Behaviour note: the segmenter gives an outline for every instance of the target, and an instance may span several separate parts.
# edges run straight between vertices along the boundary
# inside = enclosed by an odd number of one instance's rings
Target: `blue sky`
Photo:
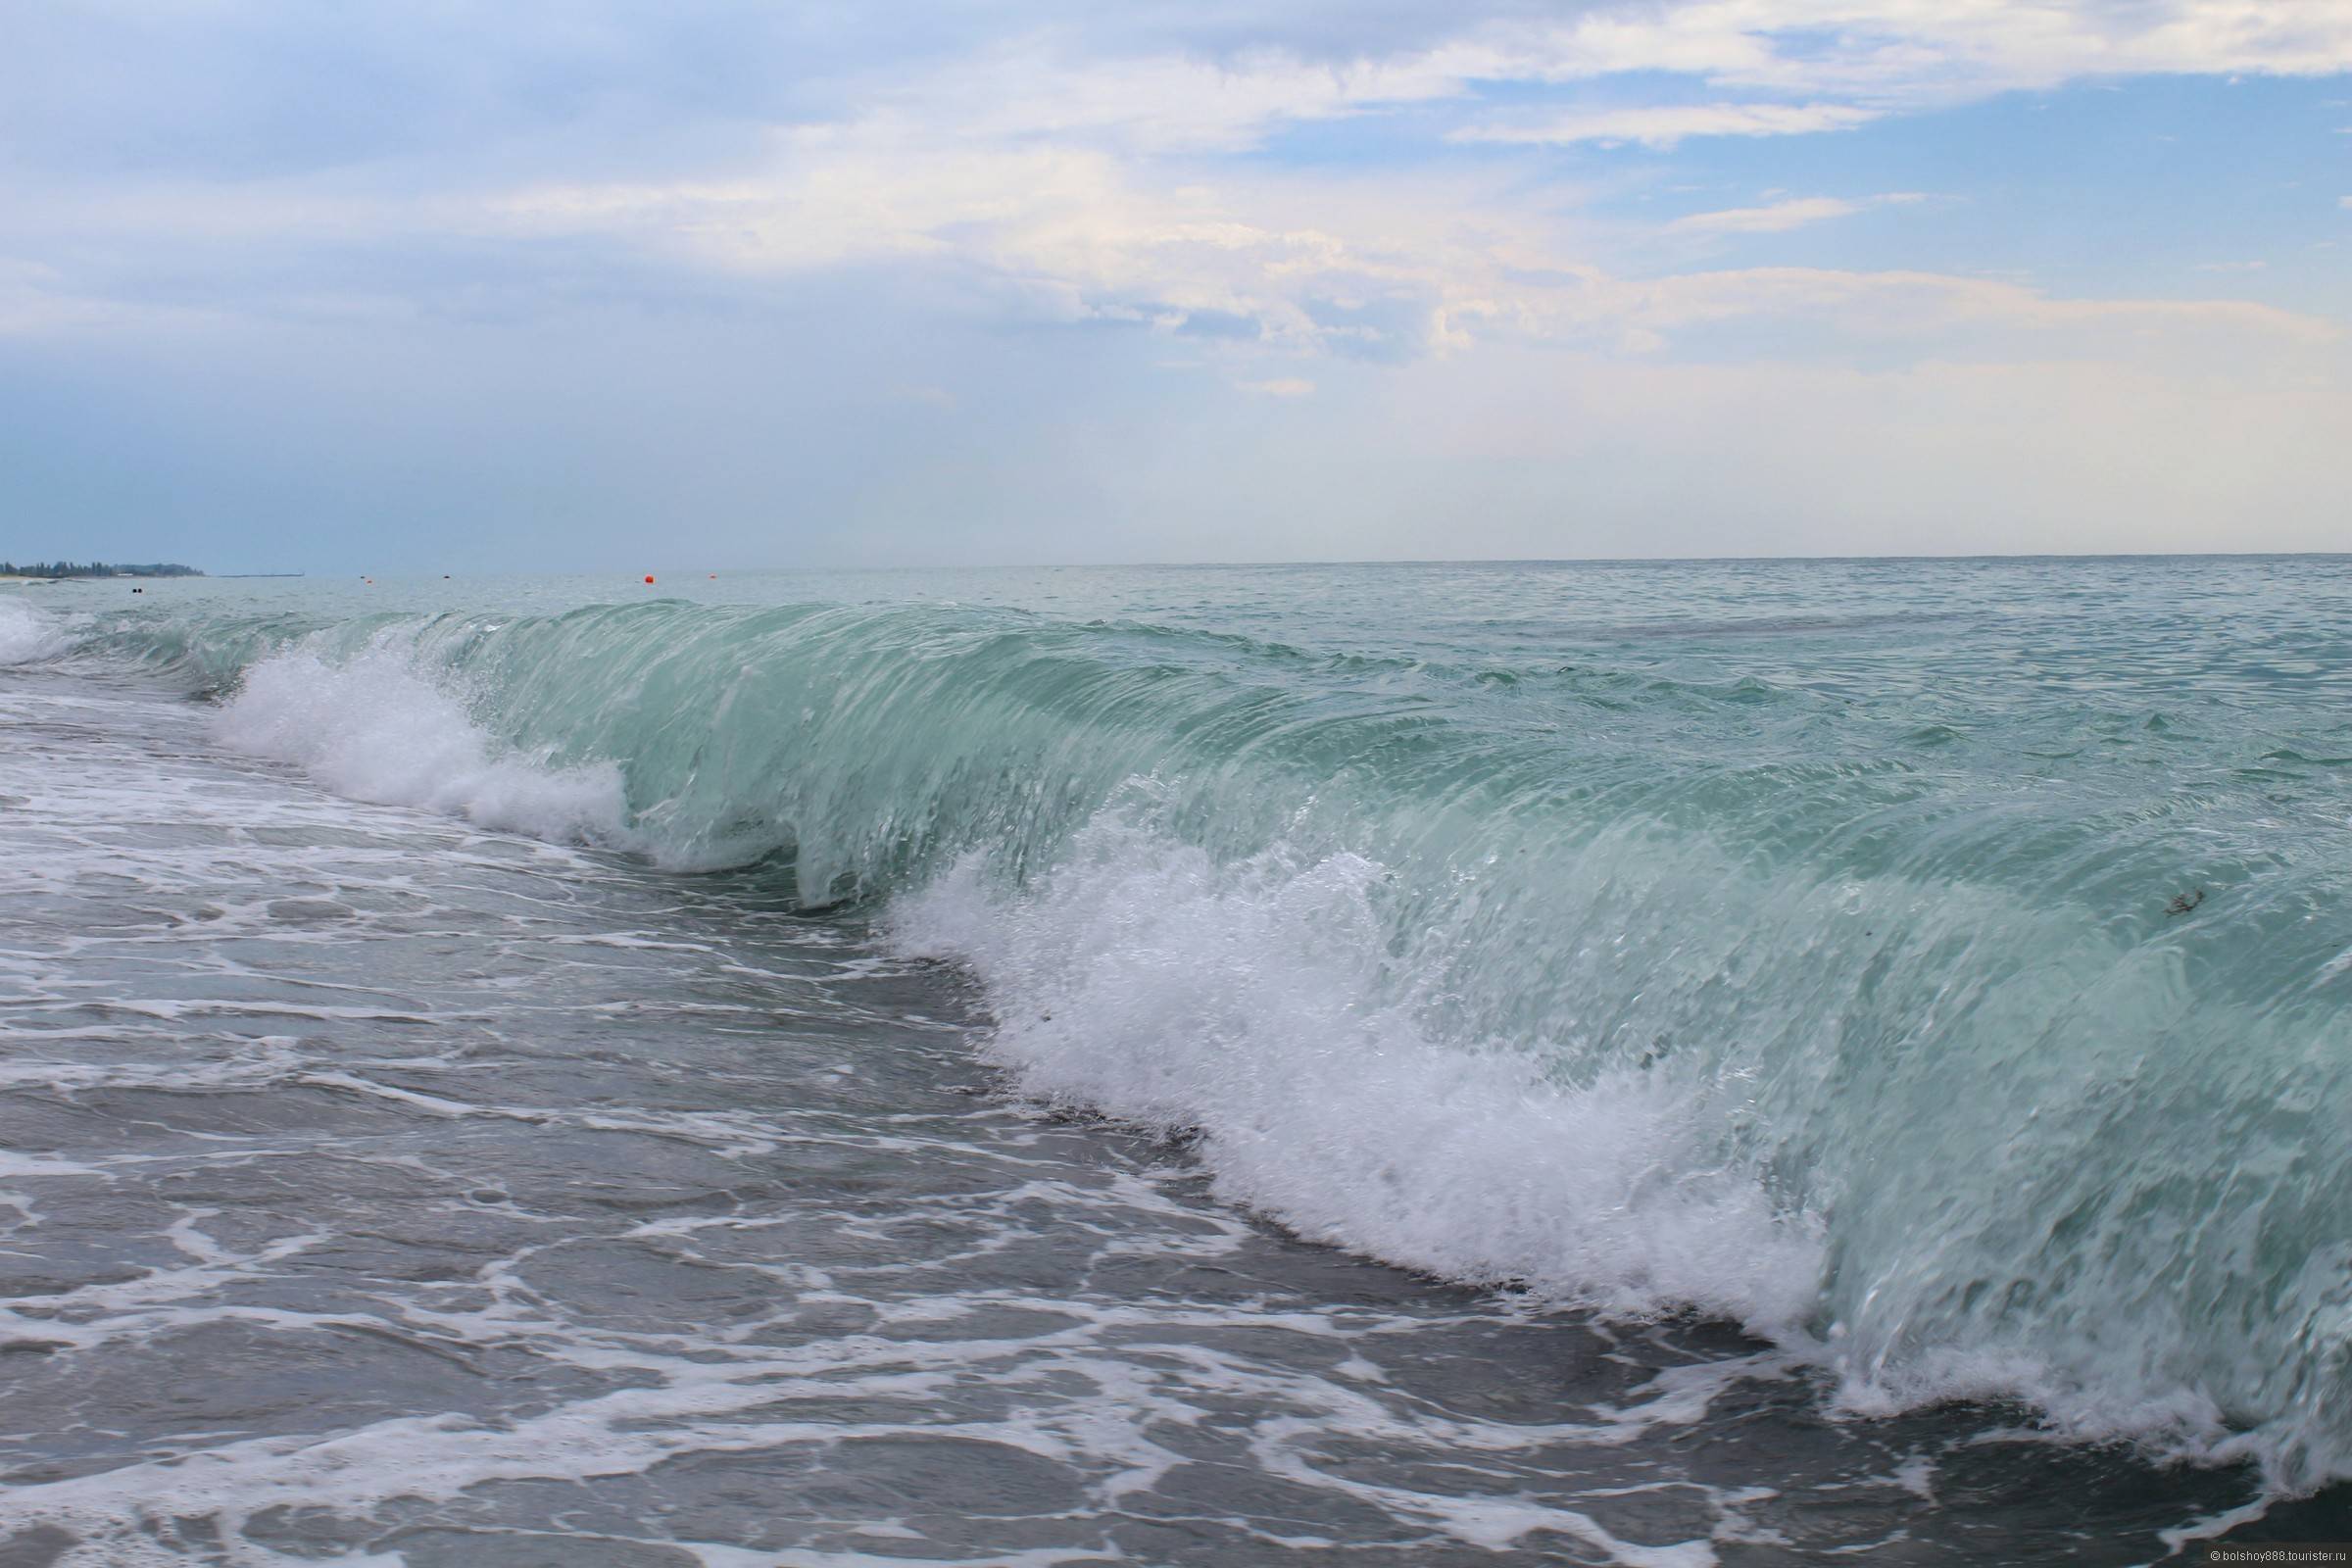
[[[422,570],[1093,561],[2347,548],[2352,542],[2352,0],[1654,0],[1642,4],[767,5],[763,4],[0,4],[0,554],[182,558],[220,569]]]

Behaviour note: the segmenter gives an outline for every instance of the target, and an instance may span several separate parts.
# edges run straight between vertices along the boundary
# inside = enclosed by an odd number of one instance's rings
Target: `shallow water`
[[[2021,632],[2016,592],[1896,578],[1918,614],[1832,614],[1850,579],[1576,581],[1610,621],[1525,603],[1527,573],[1445,571],[1408,584],[1451,613],[1366,632],[1364,572],[1319,578],[1277,641],[1284,574],[973,579],[945,607],[937,581],[721,583],[705,602],[561,616],[578,586],[408,587],[390,612],[334,588],[196,586],[133,614],[44,601],[0,676],[0,1178],[5,1562],[1295,1561],[1342,1544],[1368,1562],[2152,1561],[2193,1536],[2352,1536],[2352,1502],[2326,1482],[2340,1419],[2341,1088],[2344,811],[2340,566],[2236,564],[2069,596],[2099,623],[2107,660]],[[2105,1173],[2138,1238],[2046,1202],[2064,1166],[2198,1119],[2240,1140]],[[2146,871],[2215,906],[2084,914],[2091,892]],[[2191,601],[2237,615],[2133,661],[2118,651]],[[2075,1053],[2065,1072],[1998,1048],[2001,1027]],[[1933,1046],[1950,1074],[1872,1071]],[[2204,1456],[2170,1467],[2102,1435]]]

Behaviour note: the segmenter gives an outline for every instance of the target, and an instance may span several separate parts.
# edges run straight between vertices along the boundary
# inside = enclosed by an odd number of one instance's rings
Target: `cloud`
[[[1314,354],[1396,363],[1503,340],[1596,345],[1645,355],[1728,321],[1805,322],[1828,352],[1843,340],[1930,342],[1960,329],[2079,336],[2225,330],[2317,342],[2328,324],[2247,302],[2072,299],[1930,270],[1716,270],[1648,277],[1595,242],[1573,190],[1506,156],[1445,154],[1444,147],[1636,143],[1664,151],[1692,138],[1785,136],[1857,128],[1888,116],[2011,86],[2137,71],[2319,72],[2352,66],[2352,6],[2333,0],[2291,13],[2221,0],[1689,0],[1596,7],[1561,20],[1473,11],[1448,30],[1359,44],[1337,13],[1300,14],[1289,39],[1205,53],[1186,42],[1182,8],[1152,9],[1120,34],[1081,16],[884,65],[853,54],[792,88],[805,114],[757,97],[749,119],[722,118],[617,154],[602,133],[561,158],[567,123],[454,166],[385,164],[275,177],[22,182],[0,216],[0,250],[48,258],[50,272],[12,286],[11,321],[64,327],[162,296],[220,295],[206,309],[287,313],[540,311],[699,288],[753,302],[786,281],[877,269],[922,275],[934,303],[1025,326],[1104,322],[1187,338],[1214,357]],[[1258,152],[1282,127],[1395,113],[1415,158],[1294,170]],[[1797,197],[1672,219],[1662,231],[1685,236],[1775,234],[1918,194]],[[583,81],[606,82],[638,24],[616,9],[564,46]],[[1526,110],[1510,119],[1479,106],[1493,83],[1535,101],[1705,92],[1699,101]],[[507,83],[514,63],[493,49],[482,78]],[[727,76],[754,94],[757,71]]]
[[[597,0],[557,8],[360,0],[317,14],[252,0],[212,0],[114,16],[27,15],[0,60],[0,148],[63,169],[181,170],[238,178],[442,158],[458,169],[586,146],[622,165],[695,138],[695,126],[839,122],[892,110],[957,123],[976,136],[1048,136],[1145,151],[1247,149],[1287,126],[1408,106],[1454,106],[1498,140],[1612,141],[1666,147],[1692,136],[1790,134],[2074,80],[2155,74],[2325,75],[2352,69],[2352,10],[2338,0],[2266,6],[2251,0],[1602,0],[1564,15],[1518,0],[1467,0],[1459,6],[1345,6],[1318,0],[1256,4],[1091,6],[1060,0],[942,11],[915,32],[895,12],[714,0],[660,9]],[[1607,82],[1613,102],[1530,108],[1527,122],[1485,125],[1479,94],[1499,83],[1536,98]]]
[[[1918,204],[1928,199],[1922,192],[1893,192],[1874,195],[1856,201],[1828,197],[1790,198],[1759,206],[1691,214],[1666,223],[1667,232],[1744,234],[1783,232],[1825,220],[1850,216],[1870,207]]]
[[[74,288],[58,269],[33,263],[14,262],[0,255],[0,338],[101,334],[156,334],[225,324],[216,313],[182,305],[115,298]]]
[[[1745,319],[1808,320],[1859,337],[1933,343],[1951,334],[2073,335],[2083,340],[2110,333],[2136,340],[2160,332],[2217,333],[2285,344],[2323,345],[2340,341],[2344,331],[2331,321],[2253,302],[2057,298],[2023,284],[1923,271],[1767,268],[1705,271],[1612,284],[1606,315],[1660,333]]]
[[[1339,119],[1372,110],[1458,97],[1469,85],[1457,62],[1441,53],[1319,64],[1262,48],[1225,61],[1179,55],[1105,58],[1086,55],[1048,37],[1007,44],[902,83],[870,100],[869,109],[903,121],[954,123],[961,135],[979,142],[1049,138],[1149,154],[1246,150],[1283,124]]]
[[[2142,75],[2314,76],[2352,69],[2348,0],[1015,0],[928,16],[918,38],[891,9],[699,0],[678,7],[351,1],[328,13],[249,0],[76,16],[36,7],[0,52],[0,391],[28,461],[0,474],[0,509],[32,513],[47,495],[171,519],[202,505],[245,520],[277,511],[290,541],[372,506],[385,534],[399,519],[464,515],[476,533],[593,512],[623,538],[632,561],[648,515],[837,518],[843,553],[872,533],[920,561],[943,541],[979,558],[1127,549],[1098,519],[1160,516],[1185,552],[1425,553],[1458,495],[1486,486],[1519,532],[1438,538],[1446,549],[1580,554],[1597,542],[1558,531],[1570,515],[1624,518],[1618,550],[1702,550],[1770,543],[1743,519],[1843,517],[1838,536],[1790,533],[1797,544],[1883,548],[1894,511],[1935,519],[1936,538],[1996,544],[1998,517],[2031,542],[2229,541],[2213,517],[2333,521],[2345,371],[2336,323],[2245,299],[2096,298],[2202,258],[2179,248],[2102,277],[2090,248],[2115,229],[2086,221],[2069,296],[1988,272],[2020,255],[1998,233],[1873,234],[1873,267],[1708,265],[1717,243],[1843,218],[1913,193],[1740,196],[1753,205],[1643,220],[1670,160],[1676,187],[1749,191],[1757,162],[1798,164],[1805,136],[1918,151],[1887,133],[1899,119],[2019,91]],[[2075,155],[1920,122],[1964,196],[1971,175],[2008,182],[2002,160]],[[101,468],[79,455],[128,418],[157,462]],[[2233,226],[2233,251],[2257,254],[2307,240]],[[1234,518],[1228,544],[1200,541],[1197,518]],[[1280,410],[1286,440],[1247,439]],[[1529,466],[1482,461],[1511,441]]]
[[[1879,111],[1858,106],[1832,104],[1719,103],[1689,106],[1624,109],[1573,114],[1524,122],[1485,122],[1452,131],[1451,140],[1525,145],[1561,145],[1584,142],[1611,145],[1635,143],[1656,150],[1670,150],[1688,138],[1715,136],[1772,136],[1848,129],[1878,119]]]
[[[1470,109],[1448,139],[1505,145],[1637,145],[1664,151],[1691,138],[1778,136],[1848,130],[1885,117],[2078,80],[2147,74],[2324,75],[2352,70],[2352,6],[2331,0],[2287,9],[2229,0],[1638,0],[1590,6],[1567,18],[1533,19],[1512,4],[1454,8],[1450,29],[1412,40],[1387,35],[1347,14],[1287,7],[1254,7],[1255,40],[1209,45],[1181,24],[1143,29],[1127,47],[1095,24],[1039,30],[902,83],[882,101],[900,110],[955,121],[976,135],[1079,137],[1131,149],[1248,149],[1286,126],[1417,105]],[[1592,83],[1677,77],[1706,90],[1698,102],[1675,88],[1666,102],[1571,103],[1497,117],[1475,109],[1482,88],[1508,83],[1539,99]]]
[[[2325,342],[2336,329],[2316,318],[2247,302],[2065,299],[2011,282],[1919,270],[1746,268],[1630,277],[1580,255],[1573,225],[1513,210],[1509,191],[1374,175],[1354,185],[1259,172],[1174,183],[1107,153],[1021,143],[993,147],[936,145],[901,121],[781,137],[767,171],[714,183],[541,188],[503,199],[499,209],[524,231],[566,243],[595,235],[748,279],[892,262],[943,269],[1000,309],[1037,322],[1111,321],[1192,337],[1220,348],[1403,360],[1501,339],[1609,345],[1648,353],[1684,333],[1742,319],[1806,322],[1827,336],[1930,343],[1940,333],[1996,329],[2038,336],[2229,330],[2285,341]],[[1681,218],[1668,230],[1718,235],[1779,232],[1884,204],[1918,200],[1917,192],[1853,199],[1811,197]]]
[[[1907,108],[1934,106],[2076,79],[2146,74],[2331,74],[2352,67],[2352,9],[2332,0],[2297,7],[2264,7],[2241,0],[1694,0],[1650,11],[1609,9],[1586,14],[1554,37],[1561,61],[1575,63],[1587,35],[1605,36],[1614,69],[1682,70],[1713,84]]]
[[[1763,206],[1691,214],[1667,223],[1668,230],[1712,233],[1765,233],[1782,232],[1821,220],[1846,216],[1862,210],[1854,203],[1837,198],[1817,197],[1785,200]]]

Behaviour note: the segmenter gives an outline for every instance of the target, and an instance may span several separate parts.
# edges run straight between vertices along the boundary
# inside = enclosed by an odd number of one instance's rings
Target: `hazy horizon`
[[[1646,566],[1683,564],[1915,563],[2163,562],[2352,559],[2352,550],[2215,550],[1896,554],[1837,554],[1497,557],[1397,557],[1319,560],[1287,558],[1201,560],[1008,560],[984,563],[832,564],[693,563],[689,564],[650,563],[658,586],[672,576],[685,581],[705,572],[714,579],[731,574],[783,574],[839,575],[934,571],[1184,570],[1368,567],[1381,566]],[[75,551],[67,557],[51,556],[35,564],[70,559],[130,570],[158,565],[192,568],[192,579],[346,577],[392,582],[542,575],[561,577],[615,575],[634,585],[649,563],[577,566],[555,572],[509,570],[443,571],[419,568],[381,571],[246,566],[231,570],[214,569],[195,562],[137,563]]]

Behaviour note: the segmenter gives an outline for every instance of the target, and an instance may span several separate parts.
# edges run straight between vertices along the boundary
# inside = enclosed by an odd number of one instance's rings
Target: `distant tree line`
[[[55,562],[21,564],[0,561],[0,576],[12,575],[32,577],[67,578],[125,576],[154,577],[202,576],[203,572],[197,568],[177,564],[122,564]]]

